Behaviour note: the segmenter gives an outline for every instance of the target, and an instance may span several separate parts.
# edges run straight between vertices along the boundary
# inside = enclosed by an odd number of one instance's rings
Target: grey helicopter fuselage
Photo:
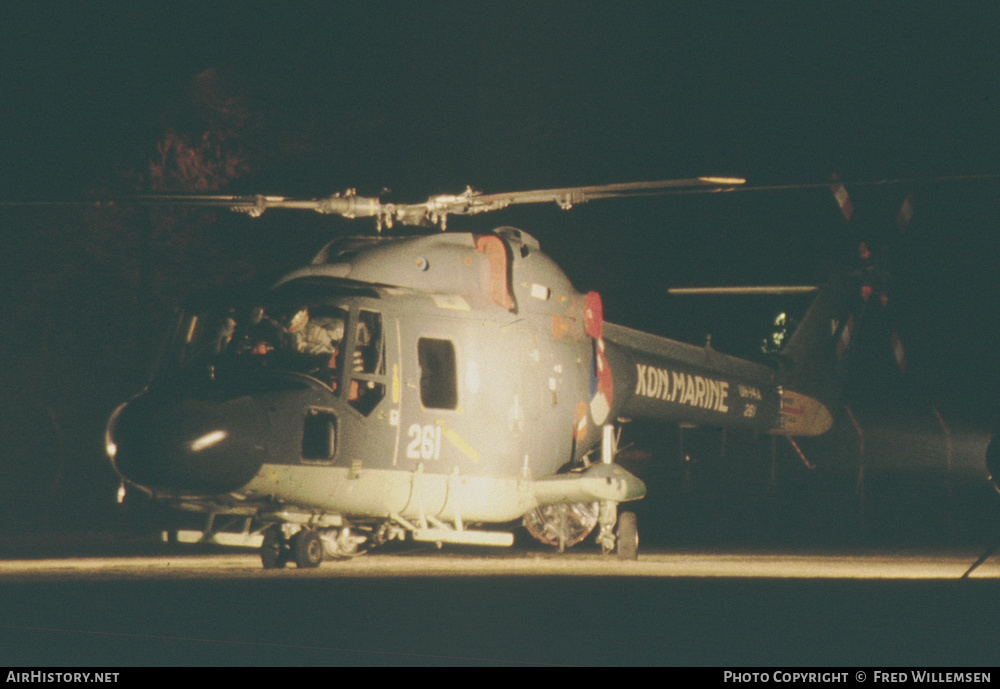
[[[589,378],[577,374],[591,364],[593,346],[582,325],[585,300],[536,245],[522,244],[513,267],[507,264],[508,249],[496,235],[478,239],[463,233],[366,242],[331,258],[323,252],[314,263],[286,276],[258,303],[244,309],[335,311],[345,322],[339,365],[312,372],[294,363],[273,361],[281,351],[192,358],[189,351],[198,334],[215,341],[220,323],[237,315],[230,304],[185,313],[178,325],[177,378],[166,376],[118,412],[112,426],[118,470],[165,500],[194,509],[258,510],[263,503],[366,517],[434,515],[440,519],[495,522],[514,520],[536,505],[530,479],[554,474],[593,446],[594,427],[574,434],[580,402],[589,399]],[[543,273],[546,283],[521,284],[518,273]],[[178,418],[177,405],[193,406],[191,418]],[[232,445],[240,460],[223,460]],[[214,467],[224,467],[219,482]]]
[[[331,243],[309,264],[286,275],[268,289],[233,299],[201,302],[182,312],[157,374],[144,391],[117,409],[107,427],[109,453],[125,484],[177,508],[214,514],[238,514],[267,521],[329,527],[385,523],[462,532],[465,525],[508,523],[544,505],[627,502],[644,496],[644,484],[612,461],[608,430],[621,418],[651,418],[672,422],[749,428],[766,432],[823,433],[829,424],[808,411],[811,398],[782,390],[771,368],[604,322],[599,295],[579,292],[531,236],[511,227],[484,234],[447,233],[410,237],[354,238]],[[291,323],[308,319],[308,324],[296,332]]]

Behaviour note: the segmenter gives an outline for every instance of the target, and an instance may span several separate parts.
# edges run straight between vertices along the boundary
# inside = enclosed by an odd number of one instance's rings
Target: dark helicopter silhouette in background
[[[529,233],[508,226],[484,232],[381,235],[394,225],[445,227],[448,217],[497,210],[514,204],[554,202],[564,209],[594,199],[653,194],[733,190],[743,179],[706,178],[491,194],[467,191],[414,204],[388,204],[350,192],[312,201],[266,196],[151,197],[137,202],[222,206],[257,216],[271,208],[304,209],[351,218],[374,217],[380,234],[340,239],[325,246],[310,263],[263,287],[203,296],[180,312],[153,379],[144,390],[115,410],[107,426],[106,448],[127,492],[139,491],[170,507],[208,515],[208,526],[194,538],[224,541],[215,517],[238,517],[245,521],[238,543],[260,542],[264,567],[316,566],[326,557],[348,557],[391,540],[507,546],[514,540],[506,525],[520,519],[534,538],[563,549],[583,540],[595,527],[602,550],[631,560],[638,554],[636,515],[618,508],[645,495],[644,482],[616,462],[618,425],[629,418],[740,429],[791,437],[820,435],[830,429],[862,274],[839,271],[823,288],[771,367],[606,322],[599,293],[580,293]]]

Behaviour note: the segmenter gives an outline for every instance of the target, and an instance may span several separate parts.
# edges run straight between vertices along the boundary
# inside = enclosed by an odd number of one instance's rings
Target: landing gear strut
[[[631,512],[618,513],[618,502],[606,500],[600,502],[599,517],[600,530],[596,541],[601,545],[603,555],[609,555],[615,551],[619,560],[636,560],[638,556],[638,536],[636,514]],[[602,429],[602,449],[601,460],[603,464],[611,464],[617,452],[617,439],[612,425],[606,424]],[[617,522],[617,532],[614,530]]]
[[[614,551],[616,540],[614,530],[617,520],[617,503],[610,501],[601,501],[599,511],[599,518],[600,530],[597,537],[597,542],[601,545],[602,553],[607,556]]]
[[[600,528],[597,541],[601,546],[603,555],[610,555],[613,551],[620,560],[636,560],[638,556],[638,536],[636,513],[628,512],[617,513],[618,503],[610,501],[601,501],[600,506],[599,518]]]

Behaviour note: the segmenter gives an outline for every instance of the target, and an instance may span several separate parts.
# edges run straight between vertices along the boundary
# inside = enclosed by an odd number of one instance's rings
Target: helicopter
[[[150,198],[150,202],[224,207],[255,217],[270,209],[300,209],[376,221],[377,233],[330,241],[306,264],[261,287],[203,295],[179,311],[155,373],[146,387],[114,410],[106,426],[106,451],[121,480],[119,499],[135,491],[171,508],[206,516],[204,531],[183,533],[186,540],[258,545],[263,568],[314,568],[326,559],[347,559],[392,541],[505,547],[514,544],[513,526],[520,522],[533,537],[562,551],[594,533],[603,554],[636,560],[639,540],[635,513],[620,508],[645,496],[644,482],[616,461],[620,425],[630,419],[745,429],[788,437],[821,435],[830,428],[840,366],[851,338],[850,304],[858,296],[856,275],[845,271],[829,281],[783,346],[774,367],[607,322],[598,292],[579,292],[531,234],[505,225],[486,232],[445,231],[448,217],[499,210],[513,204],[554,202],[564,209],[595,199],[670,193],[726,192],[740,187],[743,178],[701,178],[486,194],[468,188],[463,194],[435,196],[417,204],[390,204],[349,191],[318,200],[276,196],[182,196]],[[396,224],[441,229],[417,234],[384,234]],[[219,526],[226,519],[243,523],[238,535]]]

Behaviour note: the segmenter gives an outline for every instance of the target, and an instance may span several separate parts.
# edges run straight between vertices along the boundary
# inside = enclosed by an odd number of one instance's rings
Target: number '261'
[[[422,425],[414,423],[408,429],[407,435],[410,439],[406,454],[407,458],[413,459],[436,460],[440,458],[441,438],[441,425]]]

